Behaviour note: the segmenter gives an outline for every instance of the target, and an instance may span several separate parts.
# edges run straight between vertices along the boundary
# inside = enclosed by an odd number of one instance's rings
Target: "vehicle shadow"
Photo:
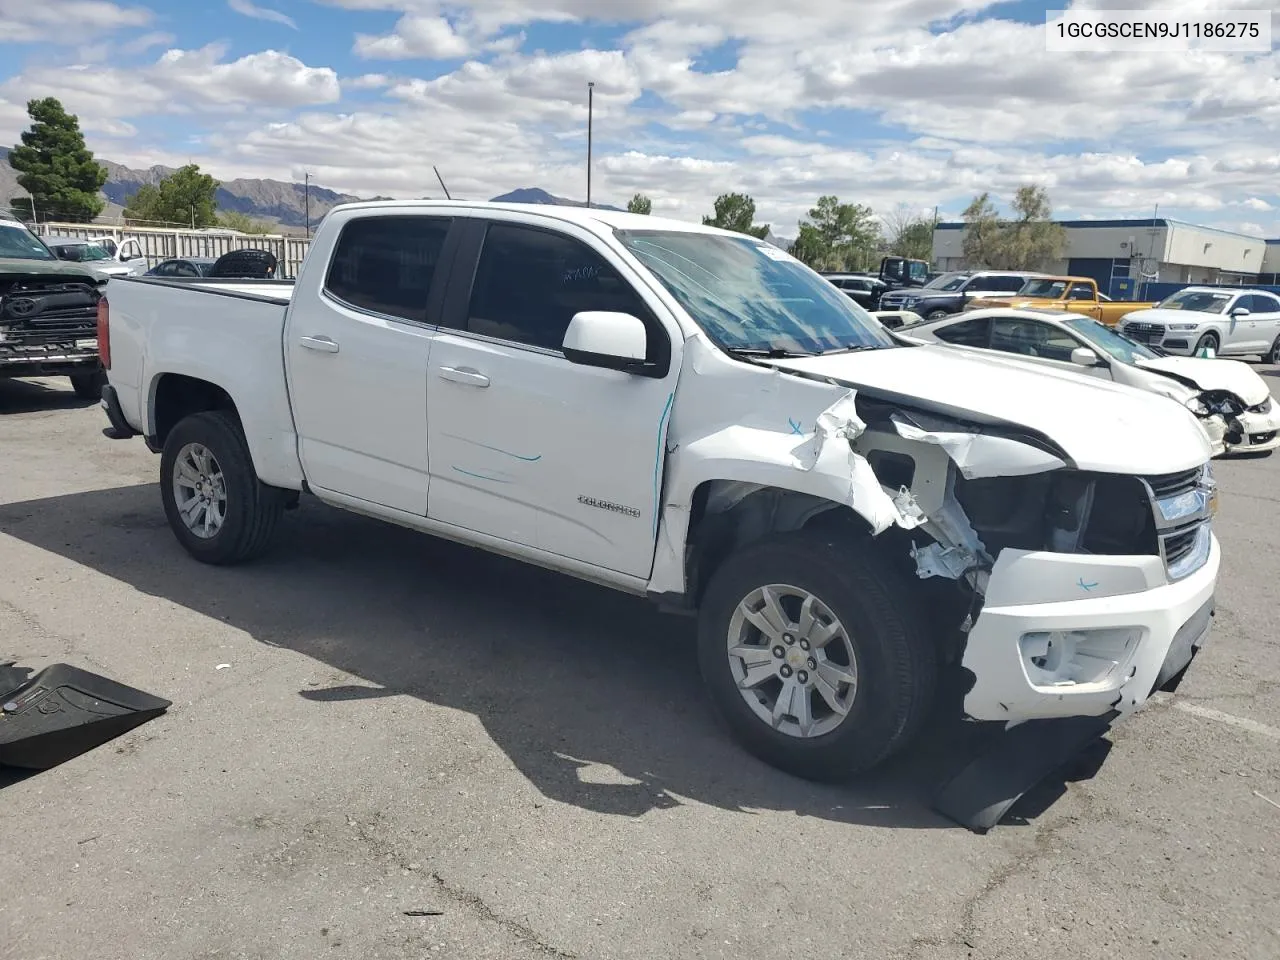
[[[0,415],[93,407],[97,401],[77,397],[66,378],[0,379]]]
[[[733,811],[783,810],[831,820],[889,827],[955,827],[928,807],[935,788],[994,735],[989,725],[959,723],[960,690],[948,687],[918,748],[855,785],[818,785],[787,776],[753,759],[731,742],[705,700],[694,657],[692,619],[661,614],[646,601],[305,500],[298,512],[287,514],[274,552],[254,564],[230,568],[199,567],[182,551],[166,526],[155,485],[141,485],[0,505],[0,531],[92,568],[143,591],[240,628],[260,643],[292,650],[364,681],[297,691],[319,709],[335,701],[406,695],[476,715],[496,744],[545,796],[598,813],[632,817],[692,800]],[[614,768],[605,784],[583,770],[596,764]]]

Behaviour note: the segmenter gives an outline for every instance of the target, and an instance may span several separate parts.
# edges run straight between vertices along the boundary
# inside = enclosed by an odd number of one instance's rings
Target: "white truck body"
[[[325,217],[296,282],[115,279],[109,292],[109,381],[103,402],[119,436],[142,433],[157,452],[183,417],[211,408],[232,409],[260,483],[659,600],[666,606],[697,608],[706,582],[714,583],[711,521],[728,515],[729,551],[750,547],[754,538],[848,519],[917,589],[960,586],[967,598],[938,654],[974,674],[964,711],[973,719],[1007,721],[1131,712],[1187,662],[1206,636],[1221,555],[1209,521],[1215,501],[1208,444],[1193,415],[1176,402],[1130,388],[935,346],[904,345],[836,290],[830,307],[806,284],[826,282],[774,247],[708,227],[596,210],[421,200],[347,205]],[[807,356],[734,352],[696,311],[727,303],[723,275],[679,259],[700,244],[759,261],[759,275],[783,276],[798,303],[858,327],[861,345]],[[346,230],[376,231],[397,218],[438,218],[453,225],[432,282],[411,278],[426,305],[421,316],[346,302],[329,287],[349,264],[338,245]],[[607,309],[575,313],[560,348],[514,340],[476,303],[500,294],[516,313],[561,296],[584,277],[600,287],[609,273],[609,297],[633,297],[650,316],[644,334]],[[582,253],[548,288],[532,259],[493,273],[480,246],[522,231],[548,235]],[[759,717],[798,742],[819,728],[797,688],[783,651],[779,699]],[[743,691],[765,669],[729,643]],[[792,308],[783,294],[765,304],[742,297],[740,316]],[[583,359],[592,353],[646,361],[626,370]],[[1015,500],[1034,515],[1028,521],[991,518]],[[1075,510],[1075,534],[1053,518]],[[962,499],[985,516],[971,521]]]

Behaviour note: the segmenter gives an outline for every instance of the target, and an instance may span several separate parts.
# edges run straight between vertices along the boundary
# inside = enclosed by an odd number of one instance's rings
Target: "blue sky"
[[[1051,53],[1044,48],[1044,3],[972,0],[881,0],[876,4],[781,4],[773,0],[417,0],[40,0],[0,0],[0,42],[7,48],[0,74],[0,143],[12,143],[25,124],[26,99],[55,94],[78,116],[98,156],[134,166],[196,162],[219,177],[300,178],[305,170],[327,187],[364,195],[431,196],[437,164],[456,195],[483,197],[531,185],[579,198],[585,194],[586,83],[596,81],[594,199],[621,204],[637,191],[652,197],[656,212],[691,220],[708,211],[717,193],[738,189],[755,197],[759,219],[786,235],[822,193],[866,204],[879,212],[931,210],[955,216],[975,194],[988,190],[1001,204],[1023,183],[1043,183],[1059,213],[1069,218],[1149,216],[1152,209],[1198,222],[1280,237],[1280,61],[1271,54]],[[1190,0],[1125,0],[1120,6],[1203,10]],[[1224,8],[1267,10],[1269,2],[1230,0]],[[1117,4],[1087,0],[1072,9]]]

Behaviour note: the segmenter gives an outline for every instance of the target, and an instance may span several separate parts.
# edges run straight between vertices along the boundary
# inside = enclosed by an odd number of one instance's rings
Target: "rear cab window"
[[[336,244],[324,285],[326,293],[349,306],[380,315],[420,323],[427,322],[427,302],[452,222],[451,218],[436,216],[383,216],[353,219],[344,226]]]

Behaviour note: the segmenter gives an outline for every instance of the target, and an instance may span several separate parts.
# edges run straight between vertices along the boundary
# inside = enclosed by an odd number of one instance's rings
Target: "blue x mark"
[[[1085,583],[1082,576],[1078,581],[1078,585],[1087,592],[1098,586],[1098,582]]]
[[[803,431],[800,424],[792,419],[788,417],[788,423],[791,428],[791,434],[803,435]]]

